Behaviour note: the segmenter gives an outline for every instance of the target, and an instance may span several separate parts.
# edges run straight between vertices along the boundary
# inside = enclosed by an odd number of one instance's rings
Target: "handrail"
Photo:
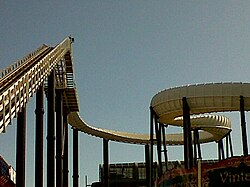
[[[8,68],[2,69],[0,71],[0,79],[2,79],[3,78],[17,69],[21,66],[25,64],[26,64],[27,61],[31,61],[35,56],[39,55],[39,53],[43,52],[47,47],[48,49],[48,46],[44,44],[43,45],[25,56],[21,59],[7,67]]]
[[[13,84],[4,86],[5,89],[1,92],[0,99],[0,133],[6,131],[6,126],[11,123],[12,120],[26,103],[28,102],[30,97],[35,93],[39,86],[39,85],[43,84],[47,77],[55,66],[59,61],[59,60],[63,58],[66,53],[71,50],[71,44],[72,42],[70,37],[68,37],[59,44],[52,50],[47,52],[45,56],[37,61],[30,67],[22,69],[23,74],[15,80]],[[7,75],[0,80],[4,82],[7,77]]]

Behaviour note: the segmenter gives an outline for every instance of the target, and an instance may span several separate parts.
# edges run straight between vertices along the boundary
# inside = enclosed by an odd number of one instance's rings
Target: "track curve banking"
[[[250,110],[250,83],[210,83],[206,84],[191,85],[167,89],[158,93],[152,99],[151,106],[157,115],[160,123],[177,126],[182,126],[182,98],[186,97],[190,108],[191,118],[191,126],[200,130],[200,142],[202,143],[220,140],[222,138],[228,134],[231,130],[231,122],[227,117],[218,115],[206,114],[208,113],[232,111],[240,111],[240,96],[244,96],[245,110]],[[149,143],[149,134],[139,134],[96,128],[90,125],[83,120],[77,112],[74,112],[69,114],[69,123],[76,128],[85,133],[95,136],[121,142],[140,144],[145,144]],[[183,134],[179,133],[180,134],[166,134],[166,143],[169,145],[179,145],[183,144]]]

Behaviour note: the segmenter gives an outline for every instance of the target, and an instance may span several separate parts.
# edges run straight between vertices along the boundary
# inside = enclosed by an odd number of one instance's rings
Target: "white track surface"
[[[158,116],[161,123],[177,126],[182,126],[182,98],[186,97],[190,108],[191,118],[191,124],[192,128],[197,128],[201,130],[200,135],[200,142],[202,143],[220,140],[222,138],[228,134],[231,130],[231,122],[227,117],[216,115],[206,114],[204,113],[209,113],[231,111],[240,111],[240,96],[244,96],[245,110],[250,110],[250,83],[212,83],[208,84],[191,85],[167,89],[156,94],[151,101],[151,106]],[[121,142],[141,144],[145,144],[149,143],[149,134],[139,134],[123,132],[92,127],[81,118],[78,113],[74,112],[69,115],[69,123],[73,126],[86,133],[95,136]],[[183,134],[166,134],[166,143],[169,145],[179,145],[183,144]]]

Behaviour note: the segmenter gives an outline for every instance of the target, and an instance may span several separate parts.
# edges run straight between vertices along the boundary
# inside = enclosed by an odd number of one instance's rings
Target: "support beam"
[[[195,165],[197,162],[197,144],[196,131],[198,129],[194,129],[193,134],[194,143],[193,147],[194,151],[193,149],[194,161]]]
[[[196,129],[194,131],[194,150],[195,148],[194,152],[195,156],[193,156],[197,159],[202,159],[201,152],[201,150],[199,138],[199,131],[200,130]]]
[[[58,187],[62,187],[63,171],[62,153],[62,146],[63,148],[62,141],[63,143],[62,134],[62,116],[63,112],[62,107],[62,90],[56,89],[56,186]]]
[[[44,183],[44,175],[43,177],[44,168],[43,164],[44,164],[43,148],[44,136],[44,96],[43,89],[44,89],[43,85],[41,86],[39,86],[39,87],[36,94],[36,107],[35,111],[36,117],[36,134],[35,161],[35,186],[38,187],[43,187]]]
[[[154,137],[154,112],[152,107],[150,107],[150,152],[149,156],[150,160],[149,169],[150,179],[149,177],[150,182],[148,183],[150,183],[150,187],[154,186],[153,185],[153,181],[154,183],[153,178],[153,153]]]
[[[156,117],[155,119],[155,130],[156,134],[157,148],[158,162],[159,166],[158,171],[158,177],[160,177],[163,173],[162,161],[161,150],[161,128],[158,122],[157,121]]]
[[[183,97],[182,101],[183,103],[183,122],[184,146],[184,160],[185,168],[188,169],[192,168],[193,166],[193,159],[192,142],[191,130],[190,113],[190,109],[188,105],[186,97]]]
[[[199,130],[197,129],[196,135],[197,141],[198,155],[198,159],[202,160],[200,159],[202,159],[201,148],[199,134]]]
[[[230,150],[231,157],[233,157],[233,149],[231,137],[231,131],[229,135],[228,134],[229,138],[229,142]]]
[[[53,69],[52,71],[48,77],[48,95],[47,100],[48,104],[47,105],[48,109],[47,124],[47,186],[50,187],[54,187],[55,185],[55,73]]]
[[[164,156],[165,162],[165,166],[167,172],[168,170],[168,161],[167,150],[166,145],[165,130],[165,125],[160,123],[160,125],[162,130],[163,144]]]
[[[26,157],[25,159],[26,147],[26,108],[24,105],[22,109],[18,114],[17,119],[17,130],[16,155],[16,187],[24,187],[25,185],[25,163]]]
[[[78,130],[73,128],[73,187],[78,187],[79,185],[79,178],[78,163]]]
[[[227,134],[226,139],[226,158],[229,158],[229,138]]]
[[[223,138],[221,141],[221,146],[222,158],[224,161],[225,157],[225,153],[224,148]]]
[[[64,134],[64,138],[63,155],[63,187],[68,187],[68,172],[69,174],[68,165],[68,113],[64,111],[63,120]]]
[[[224,150],[223,139],[222,139],[218,141],[218,153],[219,161],[226,159],[225,158]]]
[[[224,146],[223,139],[221,139],[221,152],[222,154],[221,153],[222,156],[223,161],[225,158]]]
[[[240,96],[240,106],[241,122],[242,138],[243,151],[243,155],[246,156],[248,155],[248,147],[247,140],[246,125],[245,117],[244,104],[244,100],[243,96]]]
[[[110,140],[104,139],[103,140],[103,154],[104,170],[104,187],[109,187],[109,156],[108,151],[109,153],[108,146],[108,141]]]
[[[149,178],[150,180],[150,174],[149,169],[150,171],[150,165],[149,167],[150,163],[149,153],[150,155],[149,150],[149,146],[147,143],[145,146],[145,158],[146,172],[146,183],[147,187],[151,186],[150,185],[149,181],[150,182]]]

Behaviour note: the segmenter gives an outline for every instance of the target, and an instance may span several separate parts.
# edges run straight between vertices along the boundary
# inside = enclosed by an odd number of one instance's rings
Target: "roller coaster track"
[[[6,132],[7,125],[11,123],[12,119],[17,116],[22,107],[28,103],[30,98],[37,90],[40,85],[46,84],[46,80],[51,71],[55,68],[56,76],[56,88],[64,89],[63,104],[69,113],[68,118],[70,125],[79,130],[90,135],[115,141],[138,144],[150,144],[150,136],[146,134],[130,133],[93,127],[83,120],[79,114],[79,103],[76,85],[74,79],[72,51],[71,48],[72,38],[68,37],[56,46],[54,47],[43,45],[39,48],[16,63],[10,66],[1,72],[0,87],[0,133]],[[244,96],[245,106],[245,110],[250,110],[250,84],[246,83],[212,83],[208,84],[191,85],[167,89],[158,93],[152,98],[151,107],[157,116],[157,120],[164,124],[178,126],[182,126],[182,119],[183,109],[182,100],[184,96],[186,98],[190,108],[191,118],[191,128],[200,130],[200,143],[220,140],[231,131],[231,123],[229,119],[224,116],[208,114],[209,113],[231,111],[238,111],[240,107],[240,96]],[[183,144],[183,136],[180,132],[179,134],[166,134],[166,143],[170,145],[178,145]]]

